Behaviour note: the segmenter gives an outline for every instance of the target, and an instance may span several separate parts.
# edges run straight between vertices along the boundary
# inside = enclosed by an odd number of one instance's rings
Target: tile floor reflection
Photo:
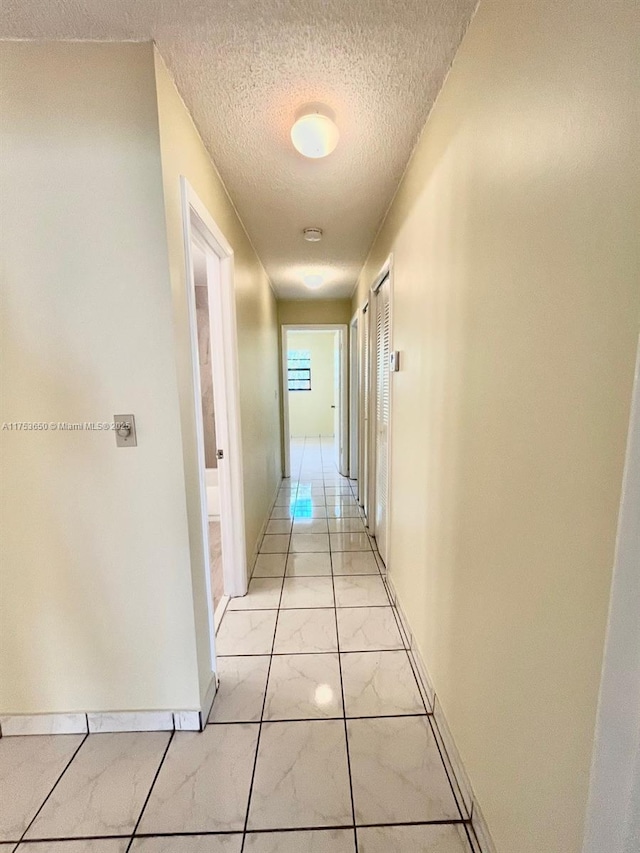
[[[0,853],[325,853],[473,853],[384,580],[384,568],[366,529],[350,483],[334,467],[332,442],[308,439],[292,444],[292,478],[281,486],[257,559],[247,597],[231,600],[216,637],[220,686],[205,732],[63,735],[0,739]]]

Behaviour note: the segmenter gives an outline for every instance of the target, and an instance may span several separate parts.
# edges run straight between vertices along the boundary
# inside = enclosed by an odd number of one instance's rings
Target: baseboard
[[[427,707],[433,732],[462,815],[468,822],[468,835],[474,853],[496,853],[496,849],[459,753],[420,651],[416,644],[407,619],[390,577],[386,575],[384,579],[397,615],[400,629],[408,649],[409,656]]]

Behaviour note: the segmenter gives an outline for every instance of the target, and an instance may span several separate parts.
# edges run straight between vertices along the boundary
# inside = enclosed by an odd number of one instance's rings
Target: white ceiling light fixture
[[[307,273],[302,276],[303,283],[309,288],[312,289],[316,289],[322,286],[325,279],[323,274],[317,273]]]
[[[340,134],[330,110],[323,105],[308,105],[300,110],[291,129],[291,137],[294,147],[304,156],[311,159],[319,159],[327,156],[334,151],[338,143]]]
[[[314,227],[308,227],[303,230],[303,235],[305,240],[309,242],[318,242],[322,239],[323,235],[322,229]]]

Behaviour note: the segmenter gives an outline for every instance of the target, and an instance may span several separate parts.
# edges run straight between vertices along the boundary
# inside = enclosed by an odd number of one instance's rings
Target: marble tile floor
[[[349,482],[337,473],[329,442],[307,439],[292,447],[293,478],[283,484],[255,566],[247,597],[234,600],[223,617],[216,640],[220,686],[205,732],[155,732],[2,738],[0,745],[0,853],[344,853],[472,853],[470,839],[437,746],[429,716],[386,587],[374,541],[368,537]]]

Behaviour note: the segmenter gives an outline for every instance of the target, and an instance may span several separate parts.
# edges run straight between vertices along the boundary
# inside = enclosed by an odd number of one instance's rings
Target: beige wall
[[[337,300],[278,300],[278,318],[280,325],[311,324],[347,324],[351,322],[352,312],[351,300],[347,299]]]
[[[197,451],[188,331],[187,294],[179,176],[185,176],[234,250],[243,459],[247,556],[251,559],[281,476],[279,417],[279,385],[276,301],[267,278],[204,146],[159,54],[154,51],[171,281],[173,294],[179,386],[182,390],[181,408],[194,587],[201,685],[205,683],[208,664],[208,628],[206,620],[207,603],[203,567],[204,556],[200,525],[197,473]]]
[[[3,85],[1,170],[3,279],[1,421],[65,422],[110,421],[114,414],[135,413],[138,431],[138,448],[117,450],[113,432],[2,432],[2,560],[0,580],[0,711],[7,713],[197,708],[199,701],[182,454],[152,49],[150,45],[5,43],[0,46]]]
[[[3,78],[2,219],[3,298],[1,422],[110,421],[115,413],[135,413],[138,430],[138,448],[117,450],[113,432],[2,431],[2,552],[0,610],[0,713],[20,713],[198,708],[211,677],[202,538],[194,514],[197,491],[193,418],[196,399],[190,372],[179,176],[184,173],[234,248],[245,481],[247,548],[254,548],[280,476],[277,319],[275,299],[266,276],[169,77],[150,44],[6,43],[0,45]]]
[[[289,432],[291,436],[334,436],[334,410],[331,406],[340,405],[336,398],[336,385],[334,368],[336,339],[336,333],[328,331],[297,332],[291,331],[288,335],[288,350],[309,350],[311,358],[311,391],[289,392]]]
[[[370,282],[390,252],[394,252],[394,347],[402,352],[402,370],[393,377],[392,490],[390,571],[499,851],[507,853],[580,853],[640,310],[637,47],[639,30],[636,2],[528,3],[482,0],[360,280],[353,307],[361,305]]]

